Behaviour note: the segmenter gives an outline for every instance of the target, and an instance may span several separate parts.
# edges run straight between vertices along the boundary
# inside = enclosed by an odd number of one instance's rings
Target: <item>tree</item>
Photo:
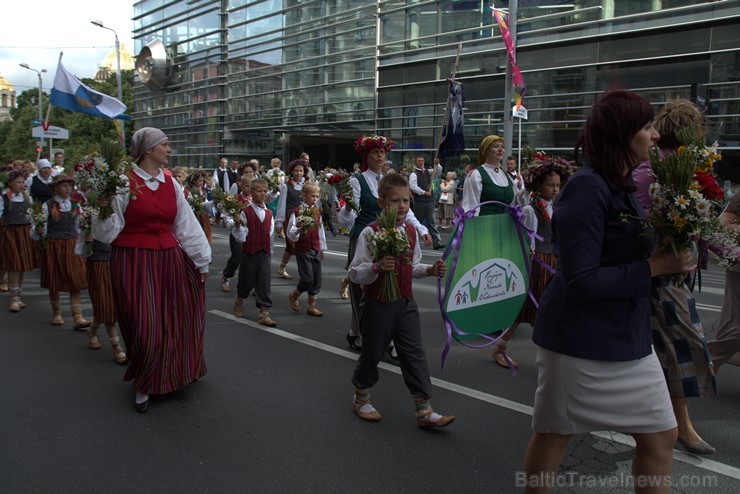
[[[67,110],[52,106],[49,120],[52,125],[69,130],[69,140],[53,140],[54,147],[65,148],[65,163],[71,166],[85,155],[97,149],[102,139],[118,141],[118,133],[113,121]],[[31,136],[32,121],[38,119],[38,89],[29,89],[20,94],[16,99],[16,108],[10,111],[12,120],[0,125],[0,153],[4,160],[21,159],[36,159],[37,140]],[[92,79],[81,79],[84,84],[102,93],[117,97],[117,80],[114,72],[105,81],[99,82]],[[124,102],[131,112],[133,108],[133,70],[122,71],[122,88]],[[43,114],[46,119],[50,94],[43,93]],[[133,121],[125,121],[127,140],[133,134]],[[49,148],[43,150],[42,154],[48,157]]]

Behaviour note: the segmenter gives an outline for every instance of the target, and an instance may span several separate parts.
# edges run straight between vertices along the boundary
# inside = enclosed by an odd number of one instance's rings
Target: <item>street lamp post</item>
[[[115,44],[117,64],[117,69],[116,73],[117,79],[117,84],[118,98],[123,104],[122,86],[120,56],[120,48],[119,39],[117,33],[114,29],[104,26],[102,21],[91,20],[91,23],[96,26],[113,32],[115,37]],[[121,121],[122,143],[122,147],[125,155],[126,138],[125,133],[125,123]]]
[[[36,72],[38,76],[38,95],[39,117],[39,121],[43,123],[43,118],[42,81],[42,73],[46,73],[48,71],[45,69],[41,69],[40,71],[30,67],[27,63],[20,63],[19,65],[23,68]],[[44,145],[44,139],[43,136],[40,140],[40,144],[39,149],[43,149]],[[37,162],[40,157],[41,151],[37,152]]]

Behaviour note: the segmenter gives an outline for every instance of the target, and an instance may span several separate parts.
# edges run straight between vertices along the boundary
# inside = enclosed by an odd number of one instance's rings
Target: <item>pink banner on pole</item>
[[[508,54],[512,69],[512,81],[514,88],[514,102],[517,107],[520,106],[526,89],[523,77],[516,63],[516,48],[508,27],[508,13],[497,9],[493,9],[495,18],[500,29]]]

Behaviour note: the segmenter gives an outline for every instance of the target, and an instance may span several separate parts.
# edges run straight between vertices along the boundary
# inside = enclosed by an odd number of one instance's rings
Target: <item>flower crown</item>
[[[384,136],[374,135],[370,136],[365,136],[357,139],[354,144],[354,148],[357,153],[361,155],[364,155],[373,149],[377,148],[384,149],[387,153],[392,149],[395,143],[391,139]]]
[[[525,182],[525,186],[527,190],[534,192],[539,181],[545,176],[555,174],[559,175],[561,179],[561,187],[574,172],[573,166],[567,160],[557,157],[551,157],[542,152],[538,152],[532,155],[532,161],[528,168],[521,173]]]

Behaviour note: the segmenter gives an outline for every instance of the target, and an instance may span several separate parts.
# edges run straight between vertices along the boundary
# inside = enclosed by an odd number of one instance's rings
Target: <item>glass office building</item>
[[[220,157],[293,160],[301,151],[308,151],[314,163],[349,167],[356,159],[350,145],[360,135],[376,132],[391,136],[397,144],[390,157],[397,164],[421,151],[430,158],[439,143],[449,77],[459,50],[457,79],[464,83],[466,148],[472,157],[482,136],[503,132],[503,123],[511,108],[504,98],[506,54],[501,34],[492,17],[492,7],[508,9],[508,0],[145,0],[134,4],[134,34],[140,69],[135,86],[135,124],[163,128],[171,138],[178,164],[214,167]],[[710,138],[720,141],[728,168],[740,149],[740,1],[617,0],[518,1],[518,63],[528,87],[524,101],[530,116],[521,126],[521,143],[568,157],[595,95],[614,85],[636,91],[658,106],[673,97],[691,98],[706,106]],[[514,126],[513,145],[519,142],[519,124]]]

